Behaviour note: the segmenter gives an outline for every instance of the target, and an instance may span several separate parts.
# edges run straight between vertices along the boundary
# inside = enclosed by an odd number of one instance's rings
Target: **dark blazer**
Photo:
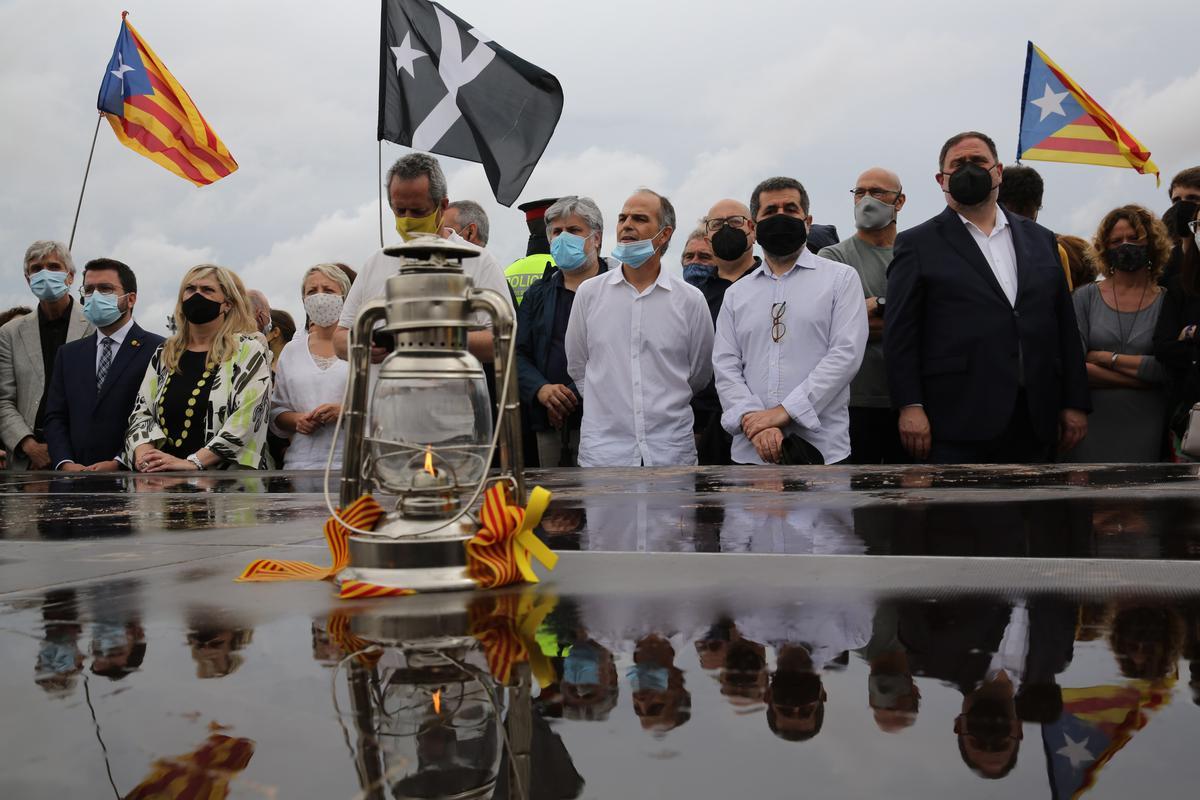
[[[948,207],[943,213],[898,236],[888,274],[884,351],[893,406],[923,405],[935,440],[968,442],[994,440],[1002,434],[1011,419],[1022,376],[1034,433],[1046,444],[1056,440],[1059,411],[1066,408],[1091,411],[1082,344],[1053,233],[1030,220],[1004,211],[1011,229],[1016,258],[1018,291],[1015,306],[1009,303],[984,256],[957,213]]]
[[[53,468],[65,459],[86,465],[115,458],[123,451],[130,415],[150,359],[165,338],[145,331],[134,322],[114,356],[103,387],[96,386],[96,361],[99,344],[97,334],[62,345],[56,357],[47,403],[44,428]]]

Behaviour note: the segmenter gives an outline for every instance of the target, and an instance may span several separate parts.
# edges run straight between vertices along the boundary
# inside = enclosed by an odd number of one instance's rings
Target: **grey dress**
[[[1121,462],[1152,462],[1160,460],[1165,436],[1166,400],[1163,368],[1152,356],[1142,359],[1137,378],[1153,386],[1149,389],[1105,388],[1091,390],[1093,410],[1088,419],[1088,433],[1082,442],[1060,458],[1064,461],[1076,463]],[[1138,312],[1116,312],[1101,298],[1099,282],[1078,289],[1073,296],[1074,308],[1085,352],[1096,350],[1147,356],[1152,352],[1153,332],[1162,307],[1164,293],[1160,293],[1150,306]]]

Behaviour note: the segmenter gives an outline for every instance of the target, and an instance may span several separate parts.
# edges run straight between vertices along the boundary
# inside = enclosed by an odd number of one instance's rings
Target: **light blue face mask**
[[[97,327],[105,327],[115,322],[123,315],[119,307],[119,298],[126,295],[108,294],[102,294],[97,291],[85,300],[83,312],[85,317]]]
[[[705,283],[715,272],[715,266],[701,263],[691,263],[683,265],[683,278],[688,283],[698,287]]]
[[[93,642],[93,652],[97,651],[104,656],[111,655],[129,644],[125,626],[111,623],[97,623],[94,628],[92,636]]]
[[[657,249],[652,240],[663,231],[665,227],[649,239],[632,242],[620,242],[613,249],[611,255],[622,263],[634,269],[638,269],[649,259],[653,256]]]
[[[30,287],[34,295],[40,300],[50,302],[60,299],[68,290],[67,281],[67,273],[65,272],[42,269],[31,276],[29,280]]]
[[[642,691],[663,692],[667,690],[668,684],[668,670],[664,667],[645,664],[638,664],[630,667],[627,671],[627,677],[634,692]]]
[[[557,267],[564,271],[573,271],[586,265],[587,259],[585,248],[586,237],[584,237],[565,231],[558,234],[550,246],[551,254]]]
[[[564,660],[563,669],[563,682],[579,686],[596,686],[600,685],[599,674],[599,653],[592,648],[584,645],[576,645]]]

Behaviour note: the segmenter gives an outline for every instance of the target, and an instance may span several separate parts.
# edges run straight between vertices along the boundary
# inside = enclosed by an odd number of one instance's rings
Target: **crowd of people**
[[[773,176],[755,185],[747,200],[719,199],[683,238],[670,200],[647,187],[632,193],[616,215],[616,244],[603,256],[604,218],[595,201],[577,194],[546,201],[529,225],[545,251],[541,278],[509,281],[488,246],[488,216],[475,201],[451,201],[444,173],[434,157],[416,152],[398,159],[386,176],[387,195],[402,238],[432,233],[478,250],[462,264],[475,285],[509,296],[516,309],[518,382],[530,460],[543,467],[729,464],[1148,462],[1187,459],[1180,446],[1200,390],[1200,167],[1180,171],[1169,184],[1170,208],[1160,217],[1137,204],[1118,207],[1103,216],[1091,241],[1056,234],[1037,224],[1043,180],[1031,167],[1001,165],[993,140],[973,130],[953,136],[941,148],[935,177],[947,205],[936,217],[899,231],[906,195],[898,174],[876,166],[861,172],[851,191],[856,232],[841,241],[832,226],[812,224],[812,200],[799,179]],[[343,264],[318,264],[305,271],[299,288],[307,318],[301,327],[228,268],[205,263],[189,269],[180,284],[168,338],[146,331],[133,319],[138,295],[134,269],[111,258],[95,258],[78,273],[65,245],[40,240],[27,248],[23,269],[37,309],[15,308],[0,317],[0,435],[12,468],[72,471],[322,468],[329,457],[346,385],[349,332],[362,305],[381,296],[400,261],[380,250],[357,272]],[[466,343],[485,366],[495,358],[488,316],[479,311]],[[682,238],[681,272],[663,261],[674,238]],[[389,350],[373,345],[372,362],[382,362]]]

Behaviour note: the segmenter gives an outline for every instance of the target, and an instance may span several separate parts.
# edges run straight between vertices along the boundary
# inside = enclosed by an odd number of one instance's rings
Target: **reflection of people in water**
[[[726,697],[732,705],[745,711],[757,710],[765,700],[769,678],[764,645],[738,636],[725,650],[725,657],[719,677],[722,695]]]
[[[97,585],[88,593],[92,619],[90,651],[92,657],[91,672],[114,681],[123,679],[139,669],[144,659],[147,647],[141,621],[139,586],[136,581],[120,580]]]
[[[650,634],[639,639],[635,645],[634,664],[626,674],[631,686],[633,707],[640,720],[643,729],[663,734],[686,723],[691,718],[691,694],[685,689],[683,672],[674,665],[675,650],[667,639],[657,634]]]
[[[919,708],[921,695],[908,664],[907,653],[897,634],[897,611],[895,603],[881,600],[874,615],[871,639],[861,653],[870,666],[868,681],[868,699],[877,727],[885,733],[897,733],[915,724]]]
[[[965,764],[983,778],[998,779],[1008,775],[1016,764],[1022,735],[1021,723],[1016,712],[1013,684],[1007,673],[1002,671],[982,682],[979,687],[964,696],[960,713],[954,723],[960,754]]]
[[[784,644],[777,649],[777,669],[771,679],[765,695],[767,705],[766,716],[769,729],[781,739],[794,742],[805,741],[814,737],[820,732],[823,723],[825,704],[827,697],[819,675],[815,671],[809,651],[803,646],[796,644]]]
[[[243,658],[238,652],[252,640],[253,630],[219,623],[206,614],[191,614],[186,638],[196,665],[196,676],[202,679],[223,677],[232,673],[241,665]]]
[[[1134,606],[1119,606],[1112,622],[1109,643],[1124,677],[1155,682],[1176,677],[1178,661],[1182,653],[1185,635],[1184,619],[1177,608],[1164,604],[1143,604]]]
[[[1186,612],[1186,637],[1183,657],[1187,659],[1189,664],[1189,686],[1191,690],[1193,703],[1200,706],[1200,606],[1194,598],[1188,605]]]
[[[618,701],[618,684],[616,667],[612,652],[586,635],[574,642],[563,662],[563,676],[560,685],[564,716],[568,719],[605,721]]]
[[[75,590],[71,589],[49,590],[42,601],[44,635],[39,647],[35,670],[35,682],[49,694],[63,696],[70,694],[74,688],[83,666],[84,657],[78,643],[83,630],[80,624]]]
[[[710,627],[704,635],[695,642],[695,646],[701,668],[705,670],[713,670],[721,668],[725,663],[726,653],[732,641],[741,637],[733,620],[727,617],[721,617]]]

